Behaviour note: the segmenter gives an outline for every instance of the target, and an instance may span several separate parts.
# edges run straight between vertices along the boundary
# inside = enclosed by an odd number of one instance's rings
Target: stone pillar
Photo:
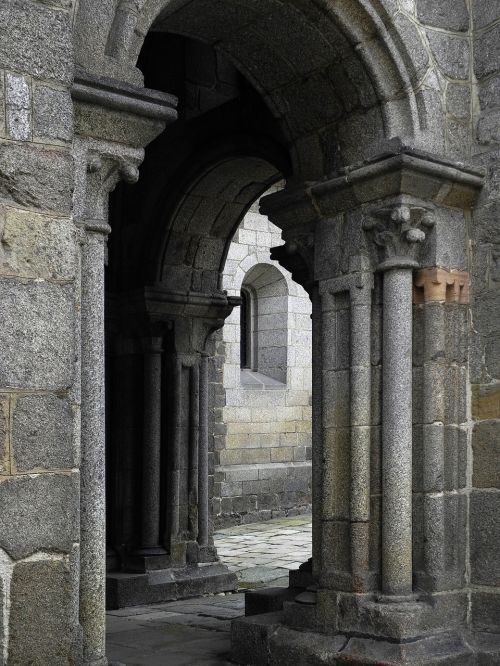
[[[141,541],[140,555],[151,555],[164,554],[165,550],[160,545],[160,480],[161,476],[160,455],[161,451],[162,363],[162,338],[156,337],[144,339],[144,408],[142,474]]]
[[[209,512],[208,464],[209,442],[208,419],[209,402],[208,399],[208,355],[204,352],[201,357],[200,368],[199,411],[199,458],[198,469],[199,473],[198,478],[198,542],[201,547],[208,546]]]
[[[75,149],[86,171],[80,182],[81,189],[76,190],[77,203],[76,210],[81,213],[78,222],[82,228],[81,273],[81,445],[80,490],[81,513],[80,526],[81,537],[80,550],[80,621],[83,631],[83,653],[84,663],[90,666],[100,666],[107,663],[105,655],[105,571],[106,549],[105,474],[104,334],[104,273],[106,237],[110,230],[105,213],[107,209],[107,197],[122,175],[130,182],[135,182],[138,177],[137,168],[116,158],[103,157],[88,148],[83,142],[75,141]]]
[[[314,424],[320,440],[314,439],[313,478],[320,480],[312,511],[321,522],[321,555],[315,561],[318,583],[315,595],[307,592],[284,605],[281,617],[265,615],[237,620],[232,625],[233,658],[245,664],[250,654],[262,655],[249,663],[341,663],[403,663],[433,666],[437,663],[472,663],[480,649],[468,639],[468,593],[466,587],[466,460],[466,353],[459,331],[465,331],[465,313],[456,304],[466,296],[467,216],[482,184],[481,174],[474,169],[429,158],[402,145],[394,152],[346,170],[339,177],[269,196],[264,211],[282,228],[285,245],[272,253],[296,277],[305,277],[321,292],[321,360],[315,367],[321,376],[321,392],[313,393],[315,419],[321,416],[321,424]],[[308,233],[312,238],[313,258],[298,262],[296,248]],[[269,637],[256,647],[256,634]],[[414,300],[412,305],[413,276],[416,269]],[[423,268],[453,265],[456,269]]]
[[[383,248],[384,259],[377,269],[383,273],[383,373],[382,406],[382,599],[398,601],[411,598],[412,590],[412,346],[412,305],[413,271],[419,265],[415,257],[415,247],[426,239],[424,232],[415,225],[421,224],[430,227],[434,225],[423,208],[411,208],[406,205],[396,205],[374,213],[385,222],[375,222],[375,216],[365,221],[364,230],[374,231],[376,244]]]
[[[81,536],[80,559],[80,620],[84,634],[84,660],[86,664],[98,666],[106,664],[105,649],[105,569],[106,551],[105,518],[105,466],[104,395],[104,259],[106,236],[110,229],[106,224],[87,222],[85,226],[85,237],[82,245],[81,316],[81,338],[82,342],[81,363],[81,464],[80,468],[81,490],[81,519],[80,524]]]

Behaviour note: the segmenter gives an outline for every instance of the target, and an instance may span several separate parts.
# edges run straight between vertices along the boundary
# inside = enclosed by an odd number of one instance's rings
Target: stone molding
[[[468,304],[470,301],[470,277],[468,272],[446,269],[438,267],[431,267],[422,269],[416,273],[414,278],[413,301],[416,304],[422,304],[430,302],[438,302]]]
[[[80,136],[91,137],[98,140],[114,142],[137,148],[143,148],[161,133],[167,124],[174,122],[177,118],[177,99],[169,94],[138,87],[117,80],[93,76],[80,72],[75,79],[71,93],[74,103],[75,133]]]

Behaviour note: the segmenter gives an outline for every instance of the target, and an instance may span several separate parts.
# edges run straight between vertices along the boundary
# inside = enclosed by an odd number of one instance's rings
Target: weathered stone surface
[[[11,279],[0,278],[0,319],[3,323],[0,333],[0,345],[2,349],[0,360],[0,388],[17,387],[53,390],[64,389],[70,386],[73,380],[74,364],[74,310],[73,289],[72,285],[61,285],[38,282],[23,284]]]
[[[72,161],[68,153],[60,149],[39,147],[32,144],[22,144],[2,143],[0,147],[0,200],[8,204],[59,212],[66,213],[70,210],[73,185],[73,166]]]
[[[476,591],[472,592],[472,622],[474,629],[478,631],[497,632],[500,625],[500,595],[492,593]]]
[[[489,24],[500,18],[500,9],[497,4],[488,0],[475,0],[472,4],[474,24],[475,28],[483,28]]]
[[[477,420],[500,419],[500,382],[493,382],[490,384],[472,384],[472,417]]]
[[[491,586],[500,585],[500,550],[498,546],[500,539],[500,522],[497,518],[500,514],[500,492],[488,492],[474,491],[471,496],[470,505],[470,538],[471,560],[471,578],[473,583]]]
[[[30,139],[32,134],[31,111],[31,91],[29,83],[26,77],[16,74],[10,72],[6,72],[6,115],[8,135],[11,139],[25,141]]]
[[[463,31],[467,31],[469,26],[469,15],[466,0],[442,0],[438,3],[433,0],[417,0],[417,14],[418,18],[422,23],[447,30]]]
[[[41,560],[15,564],[10,593],[11,602],[9,624],[9,664],[16,666],[25,666],[29,664],[49,664],[53,666],[61,666],[73,663],[76,633],[76,627],[72,626],[71,620],[74,616],[72,609],[74,602],[72,598],[73,592],[71,579],[67,564],[60,560]]]
[[[0,485],[0,546],[14,559],[24,558],[40,550],[65,552],[70,553],[73,542],[77,540],[78,530],[77,512],[78,492],[78,477],[73,474],[45,474],[2,478]]]
[[[474,457],[473,462],[473,486],[477,488],[495,488],[500,489],[500,466],[498,462],[500,459],[500,420],[493,420],[480,422],[475,424],[472,436],[472,441]]]
[[[500,76],[493,76],[482,83],[479,87],[479,99],[481,110],[488,110],[492,108],[497,108],[500,104]]]
[[[474,70],[476,75],[479,80],[485,79],[488,75],[496,73],[500,70],[500,23],[498,23],[492,28],[477,35],[474,41]]]
[[[4,67],[27,73],[41,79],[49,79],[70,82],[73,69],[72,56],[71,21],[68,13],[53,10],[46,6],[24,0],[8,0],[0,5],[0,25],[2,29],[0,41],[0,61]],[[29,42],[29,48],[25,47]]]
[[[9,458],[8,439],[9,431],[9,415],[10,405],[9,396],[3,395],[0,394],[0,474],[7,473],[9,470]]]
[[[74,421],[73,409],[67,399],[52,395],[33,395],[18,398],[13,409],[12,436],[11,441],[12,455],[14,468],[17,472],[44,469],[58,469],[71,468],[76,465],[73,437]]]
[[[441,71],[446,75],[454,79],[467,79],[469,74],[469,42],[467,39],[439,32],[431,31],[427,31],[427,35],[432,52]]]
[[[73,133],[73,125],[72,100],[69,92],[65,90],[61,90],[45,86],[37,85],[34,90],[34,134],[36,138],[44,138],[63,142],[67,142],[71,140]]]
[[[75,227],[69,218],[56,218],[14,208],[0,206],[0,274],[12,276],[67,280],[75,278],[76,266],[76,246]]]

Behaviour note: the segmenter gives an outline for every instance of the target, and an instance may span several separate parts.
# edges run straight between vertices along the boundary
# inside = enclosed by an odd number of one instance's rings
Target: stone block
[[[5,68],[30,74],[36,78],[59,81],[70,83],[73,74],[72,27],[69,13],[55,10],[43,4],[23,0],[15,2],[9,1],[0,3],[0,25],[2,25],[2,38],[0,42],[0,61]]]
[[[73,162],[68,152],[62,149],[41,147],[34,144],[4,143],[0,145],[0,200],[7,204],[63,213],[69,213],[72,202],[73,178]]]
[[[31,89],[30,84],[27,78],[21,75],[9,72],[6,72],[5,79],[6,116],[7,126],[7,135],[12,139],[22,141],[27,141],[31,139],[32,135],[32,125],[31,110],[32,106],[31,97]]]
[[[445,466],[444,479],[444,486],[445,490],[453,490],[465,488],[467,484],[467,469],[468,463],[467,459],[468,439],[467,429],[451,425],[445,426],[444,445],[444,462]]]
[[[12,276],[52,279],[71,279],[75,277],[76,267],[76,243],[74,226],[69,218],[56,218],[10,207],[2,207],[0,211],[0,274]]]
[[[447,112],[456,118],[464,120],[469,120],[471,115],[471,96],[470,87],[465,85],[458,85],[449,83],[447,89],[446,98]]]
[[[482,632],[498,632],[500,625],[500,594],[492,592],[473,591],[471,596],[472,606],[472,625],[474,630]]]
[[[432,52],[438,66],[445,75],[457,80],[466,80],[469,75],[469,65],[470,51],[468,39],[440,32],[436,32],[427,30],[427,35]]]
[[[25,666],[29,664],[49,664],[53,666],[62,666],[69,663],[75,663],[76,658],[75,649],[78,643],[77,627],[71,623],[75,616],[74,608],[77,601],[74,597],[74,587],[67,564],[60,560],[40,560],[15,564],[11,585],[10,597],[11,601],[9,623],[9,663],[13,666]]]
[[[474,3],[472,3],[473,11],[474,26],[476,30],[485,27],[489,24],[500,18],[500,7],[495,3],[493,3],[489,0],[474,0]]]
[[[10,466],[8,441],[9,431],[10,405],[9,396],[0,395],[0,475],[3,474],[9,473]]]
[[[0,546],[14,559],[24,558],[38,551],[56,551],[69,553],[73,543],[78,540],[78,522],[79,490],[78,477],[73,474],[45,474],[43,475],[24,475],[16,477],[4,477],[0,482]]]
[[[73,439],[74,423],[74,413],[68,400],[55,395],[32,395],[18,398],[13,408],[13,419],[11,443],[13,466],[15,471],[20,472],[45,469],[69,469],[77,465],[76,460],[75,444]]]
[[[294,456],[293,453],[294,450],[293,447],[281,446],[280,447],[272,448],[270,450],[270,458],[273,463],[289,462],[293,461]]]
[[[492,420],[479,422],[475,424],[472,435],[473,455],[473,486],[477,488],[496,488],[500,490],[500,420]]]
[[[0,137],[5,136],[6,131],[6,127],[5,122],[6,121],[5,114],[5,94],[4,75],[4,71],[0,68]]]
[[[433,0],[417,0],[417,13],[418,19],[423,23],[435,27],[453,31],[467,31],[469,27],[469,14],[466,0],[441,0],[438,3]]]
[[[73,109],[71,97],[69,91],[50,87],[39,84],[35,86],[33,95],[34,123],[34,137],[40,139],[46,139],[53,141],[66,143],[71,141],[73,133]]]
[[[490,384],[472,384],[472,417],[477,420],[500,419],[500,382],[493,382]]]
[[[231,657],[236,663],[245,664],[249,666],[260,666],[267,663],[269,637],[277,630],[283,614],[277,612],[260,615],[256,615],[244,618],[240,618],[233,621],[231,635]]]
[[[74,368],[74,310],[73,287],[69,285],[50,284],[43,281],[23,284],[14,280],[0,279],[0,319],[2,326],[0,333],[0,346],[2,350],[0,361],[0,387],[13,387],[52,390],[66,389],[72,384]]]
[[[500,23],[498,23],[489,30],[480,33],[475,37],[474,44],[474,71],[478,80],[482,80],[491,74],[497,73],[500,69]],[[495,7],[494,3],[492,6]]]
[[[324,460],[323,487],[324,498],[323,503],[323,517],[330,519],[349,518],[350,468],[350,431],[347,427],[340,429],[331,429],[326,431],[325,435],[323,456]]]
[[[470,539],[471,579],[473,584],[492,586],[500,586],[500,550],[497,546],[500,542],[500,522],[497,518],[500,514],[500,492],[493,491],[473,491],[470,500]]]

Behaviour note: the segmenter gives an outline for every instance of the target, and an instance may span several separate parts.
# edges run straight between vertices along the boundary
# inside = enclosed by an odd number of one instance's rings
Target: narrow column
[[[198,542],[200,546],[204,546],[208,545],[209,492],[208,485],[208,448],[209,442],[208,419],[208,411],[209,407],[208,396],[208,355],[202,353],[200,366],[199,413],[199,447],[198,456],[199,460],[198,469]]]
[[[80,471],[81,489],[80,620],[83,632],[83,661],[88,666],[103,666],[108,663],[105,654],[105,567],[106,549],[105,526],[105,425],[104,378],[104,275],[105,239],[110,230],[106,223],[87,223],[85,241],[82,246],[81,285],[81,463]]]
[[[323,493],[323,443],[322,394],[323,376],[322,372],[323,362],[322,337],[322,310],[321,297],[317,286],[315,286],[311,294],[312,308],[312,448],[312,573],[315,578],[319,577],[322,567],[322,525],[321,516]]]
[[[382,454],[383,510],[382,533],[382,594],[403,597],[412,593],[412,272],[411,268],[393,268],[384,272],[383,303],[383,363]]]
[[[416,257],[416,247],[425,240],[425,234],[419,227],[432,227],[434,223],[426,208],[399,203],[377,210],[363,224],[365,230],[374,232],[374,246],[381,248],[383,259],[377,269],[383,273],[383,370],[382,425],[382,601],[403,601],[410,598],[412,591],[412,329],[413,318],[412,313],[413,270],[419,267]]]
[[[351,288],[351,367],[350,371],[351,389],[350,412],[351,440],[351,469],[350,498],[351,541],[351,562],[354,590],[359,592],[366,591],[369,566],[370,478],[371,432],[371,295],[373,284],[373,276],[366,273],[368,280],[360,280],[359,284]]]
[[[160,546],[160,487],[161,475],[160,466],[161,444],[161,387],[162,365],[162,339],[158,337],[152,337],[144,340],[144,413],[142,463],[142,502],[141,525],[141,547],[140,554],[145,555],[161,554],[165,552]]]
[[[188,465],[189,491],[188,495],[189,509],[189,524],[190,538],[196,541],[198,534],[198,511],[199,455],[199,446],[200,408],[199,403],[200,381],[200,369],[197,362],[190,368],[189,415],[189,458]]]
[[[178,539],[180,527],[180,515],[179,517],[180,501],[179,487],[180,479],[180,453],[182,438],[182,410],[181,405],[182,397],[182,361],[176,354],[173,359],[173,389],[172,394],[174,398],[172,437],[169,459],[168,509],[168,535],[172,554],[172,546]]]

